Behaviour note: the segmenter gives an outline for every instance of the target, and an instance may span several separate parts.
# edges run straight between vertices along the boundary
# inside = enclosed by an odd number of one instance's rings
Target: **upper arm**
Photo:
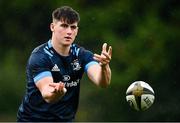
[[[42,91],[44,87],[45,87],[50,83],[48,82],[53,82],[53,80],[50,68],[51,68],[50,63],[48,57],[47,57],[43,54],[39,53],[35,53],[33,54],[32,54],[29,60],[28,65],[28,71],[31,76],[33,80],[33,81],[39,90]]]

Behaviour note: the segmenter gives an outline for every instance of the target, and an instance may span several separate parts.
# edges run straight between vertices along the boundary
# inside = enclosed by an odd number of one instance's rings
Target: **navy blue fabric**
[[[93,53],[85,49],[74,44],[71,45],[70,56],[62,56],[57,53],[53,48],[51,44],[51,39],[47,43],[43,44],[38,47],[34,49],[28,61],[26,71],[27,76],[27,80],[26,93],[19,108],[17,115],[17,121],[72,121],[74,118],[77,110],[79,98],[80,82],[84,72],[85,72],[85,68],[88,69],[89,65],[98,63],[93,59]],[[39,80],[47,76],[52,76],[54,82],[64,81],[67,92],[58,102],[54,103],[47,103],[42,97],[40,92],[35,84]]]

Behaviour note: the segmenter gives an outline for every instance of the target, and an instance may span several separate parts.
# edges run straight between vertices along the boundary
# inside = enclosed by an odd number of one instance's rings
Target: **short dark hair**
[[[79,13],[72,9],[71,7],[67,6],[63,6],[61,7],[60,7],[54,10],[52,14],[52,19],[54,20],[58,20],[66,22],[69,24],[71,24],[75,22],[79,22],[80,20]]]

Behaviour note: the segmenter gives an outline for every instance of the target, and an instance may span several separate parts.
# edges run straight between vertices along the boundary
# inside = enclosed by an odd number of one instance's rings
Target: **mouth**
[[[71,40],[73,38],[66,36],[68,37],[63,37],[67,40]]]

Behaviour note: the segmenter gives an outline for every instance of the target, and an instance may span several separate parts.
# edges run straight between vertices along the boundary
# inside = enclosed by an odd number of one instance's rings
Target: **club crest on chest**
[[[74,71],[77,71],[81,69],[81,66],[78,60],[79,59],[75,59],[71,64],[73,68]]]

